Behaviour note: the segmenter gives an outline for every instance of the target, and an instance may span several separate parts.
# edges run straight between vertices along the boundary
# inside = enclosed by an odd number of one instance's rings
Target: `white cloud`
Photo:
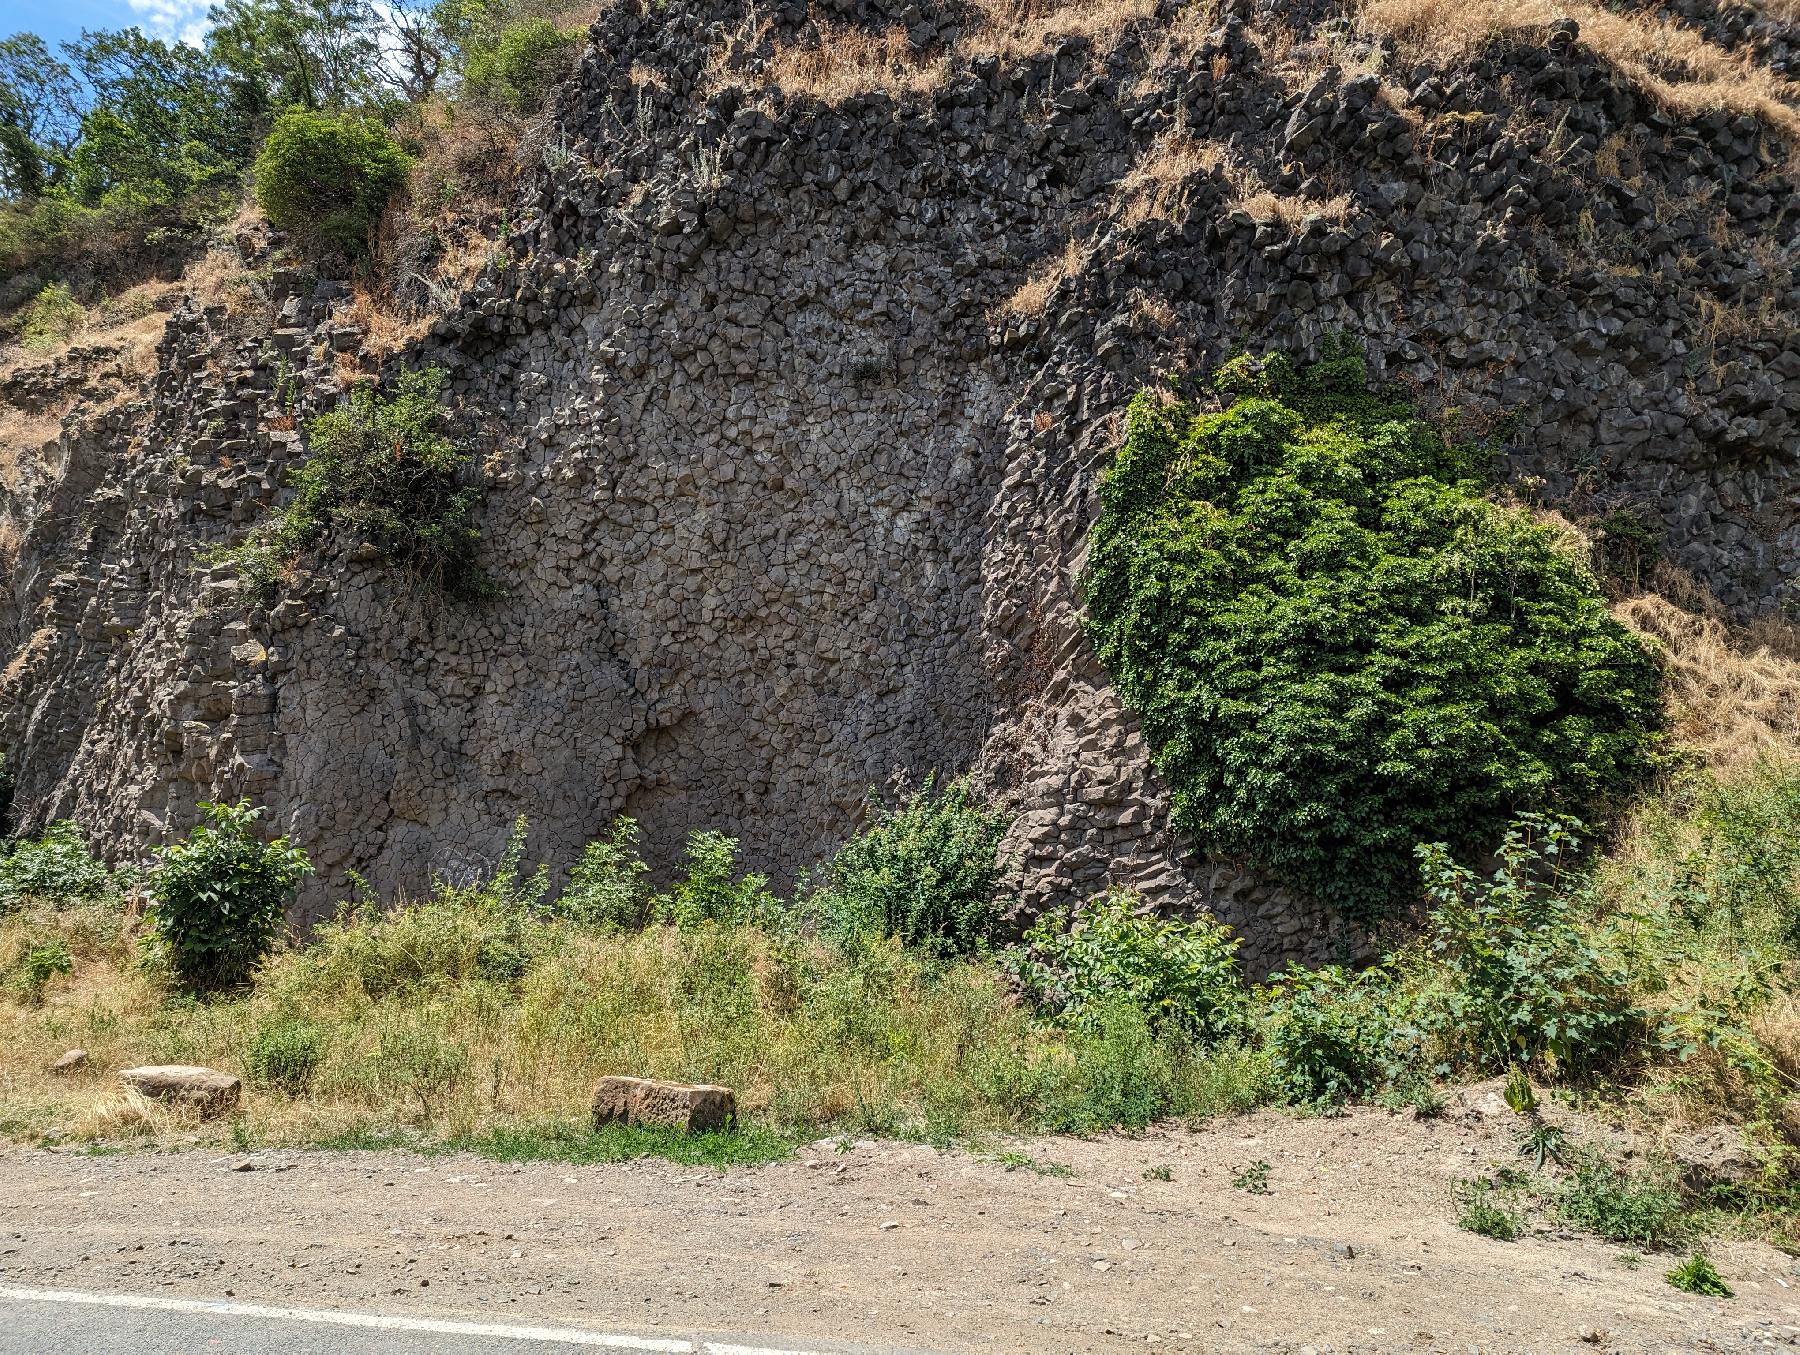
[[[209,25],[207,18],[210,0],[126,0],[139,21],[139,25],[151,36],[198,45],[203,39]]]

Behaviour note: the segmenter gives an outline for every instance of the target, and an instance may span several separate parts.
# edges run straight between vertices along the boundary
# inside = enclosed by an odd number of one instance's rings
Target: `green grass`
[[[1556,1196],[1556,1211],[1564,1221],[1594,1232],[1607,1240],[1655,1249],[1667,1246],[1691,1231],[1682,1196],[1672,1180],[1659,1171],[1628,1172],[1591,1153],[1575,1159],[1573,1171]]]
[[[453,1142],[447,1146],[465,1148],[496,1161],[521,1163],[542,1161],[581,1165],[623,1162],[648,1157],[661,1157],[685,1165],[722,1167],[763,1165],[793,1157],[795,1141],[765,1126],[756,1125],[691,1135],[670,1128],[613,1124],[598,1129],[565,1123],[550,1122],[497,1128],[476,1136]]]
[[[1687,1261],[1667,1272],[1665,1278],[1670,1285],[1682,1291],[1708,1297],[1729,1298],[1734,1297],[1734,1293],[1710,1261],[1701,1252],[1694,1252]]]
[[[1070,1165],[1052,1161],[1042,1162],[1023,1152],[1012,1150],[1007,1150],[999,1153],[994,1160],[1008,1171],[1024,1169],[1039,1175],[1066,1178],[1071,1178],[1076,1174]]]

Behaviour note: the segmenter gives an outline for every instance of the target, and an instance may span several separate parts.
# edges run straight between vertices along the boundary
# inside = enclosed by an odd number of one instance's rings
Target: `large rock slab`
[[[195,1108],[204,1116],[220,1114],[236,1107],[241,1099],[241,1081],[237,1076],[200,1066],[163,1065],[138,1067],[120,1071],[120,1078],[126,1087],[154,1100]]]
[[[691,1134],[728,1128],[736,1119],[735,1093],[727,1087],[703,1084],[693,1085],[623,1076],[609,1076],[600,1081],[591,1104],[594,1128],[613,1123],[668,1126]]]

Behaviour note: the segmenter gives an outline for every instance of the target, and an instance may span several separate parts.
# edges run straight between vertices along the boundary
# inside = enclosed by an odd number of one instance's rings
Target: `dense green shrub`
[[[1472,458],[1398,404],[1365,391],[1362,360],[1343,356],[1302,370],[1280,357],[1229,363],[1218,379],[1231,407],[1211,414],[1146,391],[1130,405],[1125,443],[1104,485],[1086,584],[1091,634],[1126,704],[1139,714],[1179,823],[1210,853],[1244,856],[1365,918],[1417,893],[1416,842],[1445,841],[1460,855],[1489,843],[1519,810],[1546,807],[1582,813],[1627,790],[1650,762],[1662,721],[1659,667],[1640,642],[1611,618],[1592,574],[1526,513],[1486,501],[1470,478]]]
[[[1502,839],[1492,875],[1485,880],[1453,860],[1441,844],[1419,849],[1428,893],[1433,903],[1426,945],[1435,963],[1429,1023],[1449,1064],[1491,1072],[1545,1058],[1572,1068],[1591,1067],[1619,1053],[1643,1029],[1644,1013],[1633,1001],[1628,972],[1593,929],[1594,902],[1567,872],[1579,845],[1576,824],[1532,817],[1514,824]]]
[[[44,286],[32,301],[22,310],[19,337],[21,345],[28,351],[39,352],[63,346],[80,330],[86,319],[86,309],[75,300],[67,286],[61,283],[49,283]]]
[[[1045,910],[1026,934],[1012,966],[1024,993],[1034,1004],[1073,1025],[1091,1025],[1111,1002],[1123,1000],[1141,1011],[1158,1034],[1177,1031],[1205,1044],[1245,1033],[1248,1003],[1235,956],[1239,943],[1228,928],[1210,919],[1177,921],[1139,914],[1140,898],[1127,891],[1113,891],[1075,907]]]
[[[294,109],[278,116],[255,162],[256,198],[272,225],[301,232],[353,255],[363,252],[389,198],[405,184],[412,161],[387,129],[371,119],[348,113],[325,113]]]
[[[256,1086],[278,1089],[296,1097],[307,1091],[329,1047],[330,1031],[320,1023],[290,1014],[279,1014],[260,1023],[253,1032],[244,1052],[243,1060],[246,1073]]]
[[[1272,981],[1268,992],[1263,1033],[1275,1085],[1284,1100],[1299,1106],[1330,1107],[1371,1095],[1392,1071],[1393,1024],[1390,974],[1382,967],[1357,973],[1336,965],[1307,970],[1292,966]]]
[[[1556,1196],[1556,1209],[1563,1220],[1587,1229],[1611,1241],[1651,1247],[1663,1247],[1683,1237],[1690,1230],[1680,1192],[1667,1173],[1655,1170],[1633,1173],[1623,1170],[1592,1151],[1581,1156]]]
[[[114,889],[112,873],[87,850],[74,823],[65,820],[52,823],[39,839],[16,842],[0,861],[0,912],[27,900],[59,905],[105,899]]]
[[[336,532],[368,543],[420,583],[460,596],[482,596],[490,587],[475,561],[480,538],[473,515],[481,490],[463,482],[474,475],[474,460],[443,433],[442,369],[403,373],[390,396],[360,385],[342,405],[308,424],[309,457],[294,478],[294,498],[276,518],[255,528],[243,544],[207,560],[236,564],[254,597],[265,604],[272,601],[286,566]]]
[[[46,987],[55,976],[72,974],[74,967],[73,955],[62,939],[53,939],[30,947],[11,968],[7,977],[9,984],[29,1004],[36,1005],[42,1002]]]
[[[464,80],[469,87],[480,91],[521,113],[540,106],[552,86],[568,67],[572,51],[582,37],[580,30],[560,31],[548,18],[536,17],[513,21],[471,46],[465,57]]]
[[[898,936],[907,943],[938,954],[966,954],[987,937],[1001,909],[998,897],[1005,869],[996,854],[1010,821],[1002,811],[988,805],[967,781],[959,779],[939,788],[934,775],[898,809],[871,804],[871,823],[840,849],[830,864],[827,881],[811,902],[827,929],[841,936],[865,931]]]
[[[650,917],[651,897],[645,883],[647,868],[637,852],[638,824],[627,816],[616,820],[609,838],[588,843],[555,907],[557,914],[584,928],[635,928],[646,924]]]
[[[158,850],[158,861],[150,873],[155,934],[165,947],[176,977],[189,989],[202,992],[246,984],[274,942],[283,923],[286,905],[311,866],[305,852],[280,837],[266,843],[257,838],[252,828],[261,811],[243,800],[234,805],[208,802],[200,804],[203,820],[186,839]]]

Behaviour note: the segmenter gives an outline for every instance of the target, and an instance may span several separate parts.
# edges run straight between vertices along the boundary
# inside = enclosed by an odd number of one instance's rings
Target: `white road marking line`
[[[815,1353],[711,1342],[696,1343],[687,1340],[650,1338],[585,1330],[486,1323],[272,1306],[229,1301],[0,1287],[0,1300],[56,1303],[216,1315],[227,1315],[395,1331],[500,1338],[515,1341],[588,1346],[621,1351],[661,1352],[665,1355],[811,1355]]]

